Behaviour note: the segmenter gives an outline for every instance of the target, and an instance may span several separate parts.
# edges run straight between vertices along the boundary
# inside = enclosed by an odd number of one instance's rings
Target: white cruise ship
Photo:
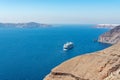
[[[67,43],[63,45],[63,50],[66,51],[72,49],[74,46],[73,42],[67,42]]]

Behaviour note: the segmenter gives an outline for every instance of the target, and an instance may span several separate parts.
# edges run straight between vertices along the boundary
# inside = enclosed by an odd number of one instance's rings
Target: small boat
[[[66,51],[72,49],[74,46],[73,42],[67,42],[67,43],[63,45],[63,50]]]

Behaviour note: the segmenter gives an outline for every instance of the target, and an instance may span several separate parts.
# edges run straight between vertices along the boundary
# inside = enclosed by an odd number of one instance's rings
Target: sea
[[[92,52],[98,51],[106,48],[112,45],[106,44],[105,44],[97,42],[98,37],[105,32],[109,30],[110,29],[106,29],[102,28],[101,29],[95,28],[95,25],[91,24],[84,24],[80,25],[54,25],[50,27],[42,28],[0,28],[0,80],[43,80],[44,77],[56,66],[67,60],[79,55],[88,54]],[[63,51],[63,46],[66,42],[70,42],[70,41],[74,43],[74,48],[68,51]]]

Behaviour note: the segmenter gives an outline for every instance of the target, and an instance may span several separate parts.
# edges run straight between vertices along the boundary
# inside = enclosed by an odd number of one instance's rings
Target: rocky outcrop
[[[120,80],[120,43],[118,43],[106,49],[96,52],[84,55],[79,56],[69,60],[61,64],[52,70],[50,74],[46,76],[44,80]]]
[[[34,28],[45,27],[49,27],[51,25],[37,23],[33,22],[28,22],[30,23],[0,23],[0,27],[5,28]]]
[[[104,43],[114,44],[118,42],[119,40],[120,42],[120,26],[115,27],[114,29],[112,29],[109,31],[103,34],[99,37],[98,41]]]

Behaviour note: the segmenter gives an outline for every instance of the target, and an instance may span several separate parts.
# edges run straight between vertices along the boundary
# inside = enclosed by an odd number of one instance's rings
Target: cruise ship
[[[72,49],[74,46],[73,42],[67,42],[67,43],[63,45],[63,50],[66,51]]]

